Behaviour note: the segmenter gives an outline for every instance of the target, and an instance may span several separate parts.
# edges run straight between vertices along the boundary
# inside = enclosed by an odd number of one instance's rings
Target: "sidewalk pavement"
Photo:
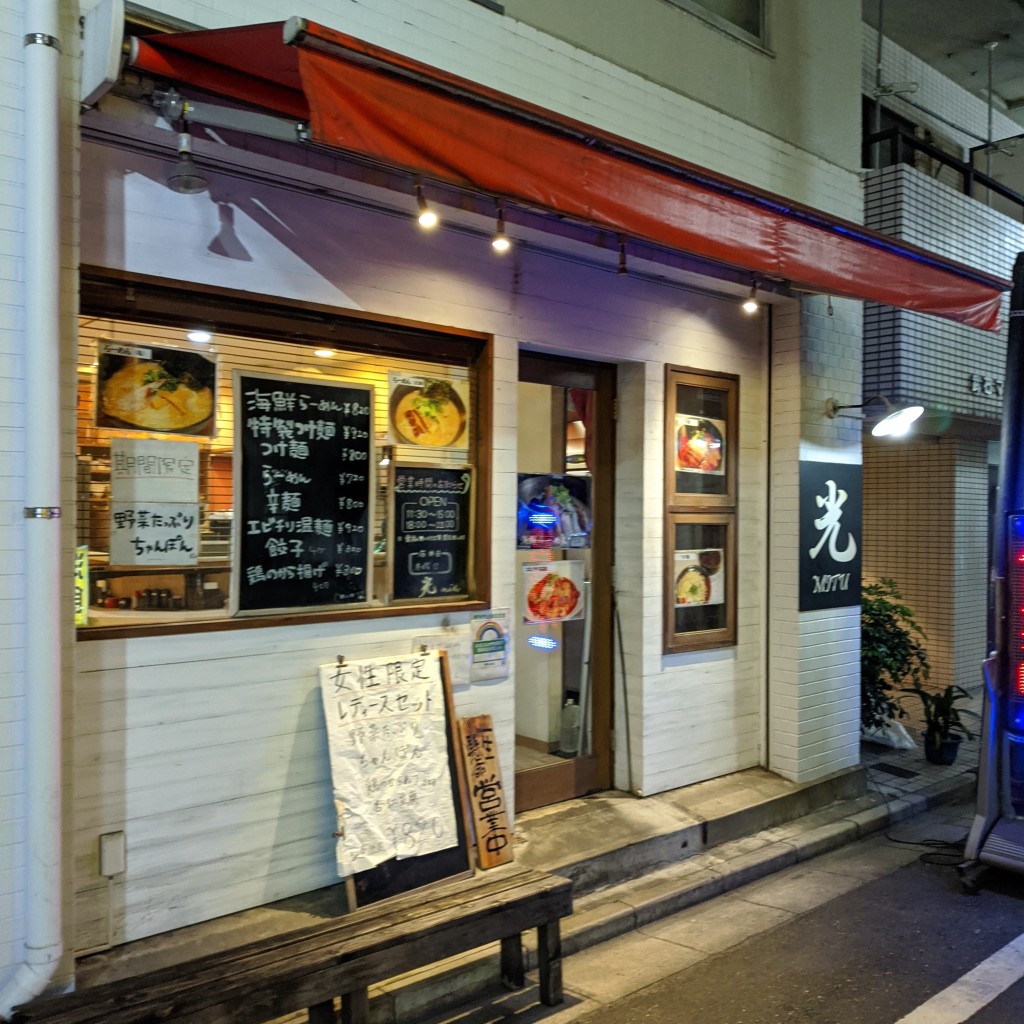
[[[585,854],[583,860],[565,865],[543,841],[543,825],[551,815],[562,818],[552,828],[563,830],[573,820],[584,847],[593,832],[607,831],[615,843],[615,828],[608,829],[608,795],[593,797],[521,816],[516,829],[526,840],[517,850],[517,861],[575,877],[574,914],[562,924],[562,952],[571,967],[574,956],[641,929],[649,933],[656,922],[790,867],[845,846],[945,804],[972,802],[976,785],[978,743],[964,743],[957,764],[949,767],[929,765],[921,749],[900,751],[863,744],[861,768],[852,775],[867,783],[859,794],[844,796],[797,816],[691,853],[677,848],[672,861],[664,859],[665,845],[705,834],[732,819],[725,813],[688,829],[675,819],[667,834],[649,836],[632,846],[625,856]],[[553,1013],[545,1007],[521,1016],[530,1003],[531,990],[505,995],[500,1004],[494,999],[499,971],[496,951],[487,947],[388,982],[371,990],[373,1020],[382,1024],[419,1024],[428,1018],[470,1024],[514,1020],[522,1024]],[[639,800],[619,794],[631,827],[640,831],[667,810],[677,814],[694,786],[674,793]],[[728,804],[730,794],[747,800],[753,775],[754,789],[777,784],[808,794],[768,773],[755,770],[712,782],[715,806]],[[591,976],[615,976],[615,955],[608,964],[598,955]],[[755,808],[755,816],[769,816],[786,801],[777,795]],[[535,968],[535,937],[523,936],[528,971]],[[532,834],[541,836],[542,855],[531,855]],[[642,942],[637,944],[631,968],[643,964]],[[619,882],[608,882],[617,870],[626,874]],[[643,848],[653,848],[654,863],[649,863]],[[460,1006],[463,1016],[444,1017]],[[557,1021],[574,1019],[559,1012]],[[597,827],[588,827],[588,818],[597,820]],[[678,953],[672,963],[681,969]]]

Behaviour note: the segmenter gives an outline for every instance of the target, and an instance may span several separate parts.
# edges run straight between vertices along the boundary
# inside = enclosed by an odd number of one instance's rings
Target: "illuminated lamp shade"
[[[491,242],[492,247],[496,252],[501,253],[507,252],[511,248],[511,243],[505,232],[505,222],[504,207],[503,203],[499,202],[498,207],[496,230]]]
[[[751,286],[749,295],[741,305],[742,311],[748,315],[752,315],[758,312],[760,308],[760,303],[758,302],[757,295],[756,280]]]
[[[919,405],[894,406],[884,395],[876,395],[858,404],[842,405],[834,398],[828,399],[825,404],[825,413],[828,418],[835,418],[845,409],[863,409],[877,400],[883,403],[886,411],[884,417],[874,424],[871,430],[872,436],[897,438],[906,436],[913,425],[924,413],[924,407]]]
[[[417,216],[417,222],[424,229],[429,230],[435,228],[439,223],[439,218],[435,211],[430,207],[425,198],[422,187],[418,183],[416,186],[416,196],[418,213]]]

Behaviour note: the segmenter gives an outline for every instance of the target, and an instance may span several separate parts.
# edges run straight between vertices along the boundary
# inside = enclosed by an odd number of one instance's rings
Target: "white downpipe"
[[[24,62],[25,125],[24,140],[25,224],[25,502],[26,585],[25,590],[26,791],[25,802],[26,856],[26,936],[23,962],[0,993],[0,1015],[9,1016],[11,1008],[44,992],[62,955],[61,686],[61,628],[60,415],[60,321],[61,301],[60,192],[60,95],[59,0],[26,0]]]

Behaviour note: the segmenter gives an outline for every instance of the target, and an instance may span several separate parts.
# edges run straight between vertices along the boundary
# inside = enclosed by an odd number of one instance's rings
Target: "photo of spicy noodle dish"
[[[675,420],[676,437],[675,454],[676,470],[682,472],[721,475],[725,472],[725,424],[721,421],[681,415],[676,415]]]
[[[581,618],[584,611],[583,578],[584,562],[575,560],[556,561],[523,565],[525,605],[522,616],[525,622],[555,622]]]

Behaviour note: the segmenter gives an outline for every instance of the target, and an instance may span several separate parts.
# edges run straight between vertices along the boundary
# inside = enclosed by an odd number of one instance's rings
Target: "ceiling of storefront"
[[[884,35],[979,97],[987,98],[990,53],[992,62],[992,87],[996,109],[1001,109],[1024,125],[1024,0],[862,0],[864,21],[877,29],[881,11]],[[990,51],[986,44],[997,43]]]

